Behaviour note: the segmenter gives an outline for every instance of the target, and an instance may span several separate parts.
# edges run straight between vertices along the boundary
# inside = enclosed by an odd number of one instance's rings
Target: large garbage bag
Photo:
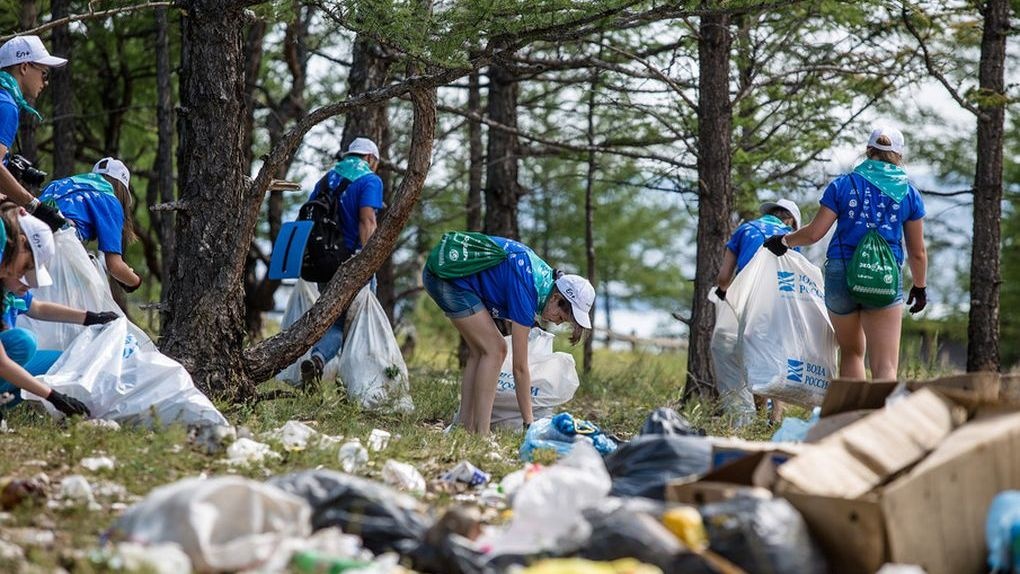
[[[128,509],[114,526],[112,537],[145,544],[168,542],[179,544],[199,572],[216,572],[254,569],[276,557],[276,553],[288,551],[284,542],[291,538],[307,538],[311,533],[310,508],[304,500],[271,486],[236,476],[208,478],[190,478],[157,488],[148,494],[143,501]]]
[[[291,292],[280,323],[281,330],[289,328],[312,307],[320,295],[316,284],[302,279],[298,279]],[[276,378],[293,386],[301,386],[300,363],[311,357],[311,348],[305,354],[278,374]],[[322,381],[336,381],[339,375],[339,355],[329,359],[323,367]]]
[[[804,520],[787,500],[779,498],[761,498],[749,496],[738,496],[729,500],[704,505],[700,509],[709,538],[710,549],[747,571],[758,573],[821,573],[827,571],[824,556],[811,538]]]
[[[988,565],[992,572],[1015,572],[1020,571],[1020,557],[1017,553],[1017,540],[1020,535],[1017,526],[1020,522],[1020,491],[1009,490],[998,493],[993,500],[989,508],[986,520],[986,539],[988,551]]]
[[[339,527],[345,533],[361,536],[365,547],[377,554],[390,551],[406,552],[418,545],[431,523],[421,511],[417,500],[381,484],[362,478],[329,470],[316,470],[299,472],[272,478],[267,483],[307,500],[312,509],[311,524],[314,530],[335,526]]]
[[[592,560],[607,561],[628,557],[636,558],[642,562],[655,565],[667,569],[676,555],[685,549],[678,539],[653,517],[647,514],[633,511],[625,508],[605,509],[598,507],[585,511],[584,515],[593,528],[591,536],[578,555]]]
[[[808,407],[820,406],[836,367],[836,340],[824,302],[824,283],[821,270],[799,253],[791,251],[782,257],[777,257],[766,249],[760,249],[727,290],[726,301],[732,304],[738,320],[741,350],[748,384],[752,393]]]
[[[754,400],[747,379],[741,347],[741,334],[737,316],[731,303],[725,300],[720,300],[713,291],[709,295],[709,300],[714,304],[716,320],[710,344],[710,348],[716,377],[716,385],[724,412],[731,417],[736,426],[743,426],[752,422],[756,414]]]
[[[98,264],[91,259],[72,228],[58,230],[54,235],[55,249],[53,260],[47,268],[54,282],[49,286],[32,289],[33,300],[53,302],[77,309],[99,312],[104,311],[114,312],[123,317],[123,312],[113,299],[101,253]],[[32,332],[36,337],[38,349],[67,350],[76,337],[87,329],[81,325],[38,320],[22,315],[18,320],[18,325]],[[156,347],[147,334],[137,326],[129,323],[128,330],[141,349],[155,351]]]
[[[711,465],[711,445],[708,439],[699,436],[643,435],[619,447],[606,461],[613,483],[611,494],[615,496],[638,496],[662,500],[665,496],[665,486],[671,480],[703,474],[709,470]]]
[[[359,293],[348,309],[349,322],[339,362],[339,372],[349,398],[359,403],[364,408],[372,410],[391,410],[397,412],[411,412],[414,408],[410,395],[407,367],[385,312],[367,284]]]
[[[39,380],[53,388],[81,400],[89,409],[93,418],[112,420],[122,425],[151,426],[158,422],[166,425],[176,423],[198,426],[226,426],[228,422],[203,393],[196,388],[189,373],[180,364],[155,350],[149,350],[136,339],[128,321],[122,318],[107,324],[87,327]],[[22,390],[25,400],[37,400],[55,417],[62,417],[49,402]]]
[[[706,432],[702,429],[696,429],[681,415],[671,408],[665,407],[661,407],[656,409],[648,415],[639,432],[640,435],[668,435],[691,436],[705,436]]]
[[[568,413],[560,413],[549,419],[541,419],[534,422],[527,431],[519,452],[522,460],[531,461],[535,450],[552,450],[561,456],[570,452],[576,443],[585,442],[592,445],[601,454],[605,455],[614,451],[617,447],[616,443],[602,432],[601,428],[587,420],[576,419]]]
[[[556,408],[566,403],[572,399],[580,383],[573,356],[567,353],[553,351],[554,335],[539,328],[532,328],[529,334],[528,347],[528,359],[531,378],[531,398],[533,413],[533,420],[552,417]],[[491,421],[492,426],[519,429],[523,422],[516,396],[516,386],[513,374],[513,353],[510,337],[505,337],[508,351],[501,369],[498,380]]]

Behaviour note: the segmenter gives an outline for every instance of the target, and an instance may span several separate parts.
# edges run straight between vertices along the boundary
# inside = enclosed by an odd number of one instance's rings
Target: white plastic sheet
[[[123,317],[123,312],[113,299],[104,265],[91,259],[73,229],[61,229],[54,234],[55,254],[48,269],[53,279],[53,285],[32,290],[33,300],[53,302],[77,309],[96,312],[111,311]],[[65,350],[85,328],[81,325],[35,320],[27,316],[18,318],[18,326],[27,329],[35,335],[39,349]],[[129,323],[128,329],[140,348],[155,352],[156,346],[142,329]]]
[[[291,538],[306,538],[311,535],[311,508],[305,500],[270,485],[235,476],[225,476],[210,479],[190,478],[155,489],[140,503],[127,510],[115,526],[115,535],[144,544],[176,542],[188,556],[199,572],[235,571],[256,568],[278,560],[277,554],[283,552],[288,559],[294,549],[288,544]]]
[[[349,322],[340,358],[339,371],[341,379],[346,388],[348,397],[357,402],[364,408],[372,410],[390,410],[398,412],[411,412],[414,408],[409,392],[408,371],[386,314],[373,292],[367,285],[359,293],[348,309]]]
[[[737,316],[731,304],[718,298],[713,291],[709,296],[709,300],[715,305],[716,317],[715,327],[710,344],[719,395],[725,412],[732,417],[737,426],[748,424],[755,418],[755,407],[753,397],[747,383],[740,343],[740,336]]]
[[[791,251],[782,257],[777,257],[766,249],[761,249],[736,278],[727,293],[727,301],[732,304],[738,320],[741,350],[748,383],[752,393],[810,407],[819,406],[837,367],[835,336],[824,303],[824,282],[821,270],[799,253]]]
[[[281,329],[286,329],[292,325],[312,307],[320,295],[316,284],[299,279],[294,285],[289,297],[281,322]],[[311,348],[295,362],[279,373],[276,378],[293,386],[301,386],[300,363],[311,357]],[[331,358],[324,366],[322,381],[336,381],[338,377],[339,365],[339,356]]]
[[[152,426],[156,417],[163,425],[178,422],[189,425],[229,425],[228,421],[194,385],[191,376],[179,363],[154,350],[146,350],[135,337],[126,319],[119,319],[107,324],[87,327],[40,380],[53,388],[80,400],[89,408],[93,418],[108,419],[123,425]],[[39,400],[53,416],[60,416],[49,403],[23,390],[25,400]]]
[[[556,407],[564,404],[572,399],[580,384],[573,356],[567,353],[553,351],[554,335],[539,328],[532,328],[529,334],[528,348],[529,369],[531,377],[531,397],[534,420],[552,417]],[[498,426],[519,429],[523,422],[516,396],[516,386],[513,374],[513,355],[510,337],[505,337],[508,353],[502,366],[497,385],[497,390],[492,413],[492,427]]]

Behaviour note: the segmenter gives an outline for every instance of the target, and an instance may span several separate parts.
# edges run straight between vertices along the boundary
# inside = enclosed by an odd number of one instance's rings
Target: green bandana
[[[42,117],[40,113],[31,106],[26,100],[17,81],[12,75],[5,71],[0,71],[0,89],[3,89],[10,93],[19,109],[24,110],[33,115],[40,121],[42,121]]]
[[[111,195],[115,195],[114,187],[100,174],[96,173],[87,173],[69,177],[78,185],[90,187],[95,191]]]
[[[20,311],[27,311],[28,308],[23,298],[17,296],[10,292],[6,292],[4,297],[3,304],[3,315],[10,309],[14,309]]]
[[[333,169],[336,173],[345,179],[352,182],[367,174],[373,173],[367,161],[356,155],[349,155],[337,162]]]
[[[868,159],[857,166],[854,171],[876,187],[883,193],[899,204],[909,191],[909,180],[904,170],[899,166],[886,162]]]

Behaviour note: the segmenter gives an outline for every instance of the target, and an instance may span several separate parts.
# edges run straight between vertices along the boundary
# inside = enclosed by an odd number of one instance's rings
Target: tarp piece
[[[166,425],[174,423],[198,426],[226,426],[228,422],[203,393],[196,388],[189,373],[180,364],[155,350],[147,350],[146,346],[135,338],[127,319],[119,319],[107,324],[88,327],[80,334],[40,380],[52,388],[81,400],[90,410],[93,418],[112,420],[122,425],[152,426],[157,422]],[[48,402],[25,391],[21,391],[25,400],[37,400],[55,417],[63,417]]]

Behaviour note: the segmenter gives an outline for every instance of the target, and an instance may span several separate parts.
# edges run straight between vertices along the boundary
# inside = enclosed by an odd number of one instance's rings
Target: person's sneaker
[[[321,358],[316,355],[312,355],[309,359],[303,360],[300,365],[300,372],[302,384],[302,388],[307,391],[311,391],[318,388],[323,372],[323,362]]]

